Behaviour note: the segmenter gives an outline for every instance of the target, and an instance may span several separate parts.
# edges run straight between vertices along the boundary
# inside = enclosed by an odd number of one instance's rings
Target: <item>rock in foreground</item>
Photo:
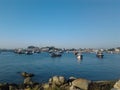
[[[110,90],[120,90],[120,80],[116,82],[114,86],[115,87]]]
[[[73,81],[72,82],[72,86],[71,84],[70,90],[78,89],[83,90],[88,90],[88,87],[91,82],[90,80],[82,79],[83,78],[79,78]]]
[[[23,73],[23,75],[25,75],[23,83],[18,85],[19,84],[0,84],[0,90],[120,90],[120,79],[118,82],[114,81],[91,81],[86,79],[80,78],[71,77],[67,80],[62,76],[54,76],[50,78],[48,82],[44,83],[38,83],[34,82],[30,79],[32,79],[32,77],[28,77],[28,75],[26,78],[26,73]]]
[[[24,77],[33,77],[34,75],[35,74],[24,72],[23,72],[20,74]]]

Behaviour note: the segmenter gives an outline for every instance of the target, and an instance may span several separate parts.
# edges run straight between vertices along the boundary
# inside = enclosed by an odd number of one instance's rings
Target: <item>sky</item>
[[[0,0],[0,48],[24,48],[30,45],[39,46],[37,47],[49,46],[53,46],[63,48],[109,48],[116,47],[120,46],[120,0]]]

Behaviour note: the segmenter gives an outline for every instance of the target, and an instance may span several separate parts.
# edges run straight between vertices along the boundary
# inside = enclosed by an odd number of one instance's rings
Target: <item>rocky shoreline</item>
[[[70,77],[67,81],[67,79],[64,78],[66,77],[60,76],[54,76],[49,79],[47,83],[42,83],[34,82],[32,79],[32,77],[35,75],[33,74],[24,72],[20,74],[24,77],[23,83],[21,84],[0,83],[0,90],[120,90],[120,81],[115,81],[117,80],[111,81],[93,81],[81,78]]]

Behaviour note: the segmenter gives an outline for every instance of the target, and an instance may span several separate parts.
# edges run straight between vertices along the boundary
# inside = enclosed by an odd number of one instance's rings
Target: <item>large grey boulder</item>
[[[65,78],[62,76],[53,76],[53,77],[49,79],[49,82],[50,84],[59,86],[64,84],[65,82]]]
[[[54,76],[52,79],[52,83],[57,84],[59,83],[59,77],[58,76]]]
[[[59,82],[62,84],[66,83],[65,82],[65,78],[63,76],[59,76]]]
[[[120,79],[119,81],[115,83],[114,88],[120,89]]]
[[[31,78],[32,77],[28,77],[24,79],[24,84],[33,84],[33,82]]]
[[[116,82],[114,86],[115,87],[110,90],[120,90],[120,80]]]
[[[90,80],[82,79],[83,78],[79,78],[73,81],[72,82],[72,86],[71,84],[70,90],[74,89],[73,90],[76,88],[78,90],[88,90],[88,87],[91,82]]]
[[[44,90],[49,90],[50,86],[48,83],[46,83],[42,86]]]
[[[35,74],[24,72],[23,72],[20,74],[24,77],[33,77],[34,75]]]

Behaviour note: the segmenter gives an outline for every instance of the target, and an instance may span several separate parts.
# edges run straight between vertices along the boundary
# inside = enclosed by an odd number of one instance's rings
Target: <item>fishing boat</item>
[[[57,52],[53,52],[49,55],[52,57],[61,57],[63,55],[61,53]]]
[[[76,59],[83,59],[83,55],[81,53],[77,53],[76,57],[78,58]]]
[[[103,56],[103,52],[97,52],[96,57],[101,58],[103,58],[104,54]]]
[[[27,55],[31,55],[35,52],[30,51],[26,51],[25,54]]]

